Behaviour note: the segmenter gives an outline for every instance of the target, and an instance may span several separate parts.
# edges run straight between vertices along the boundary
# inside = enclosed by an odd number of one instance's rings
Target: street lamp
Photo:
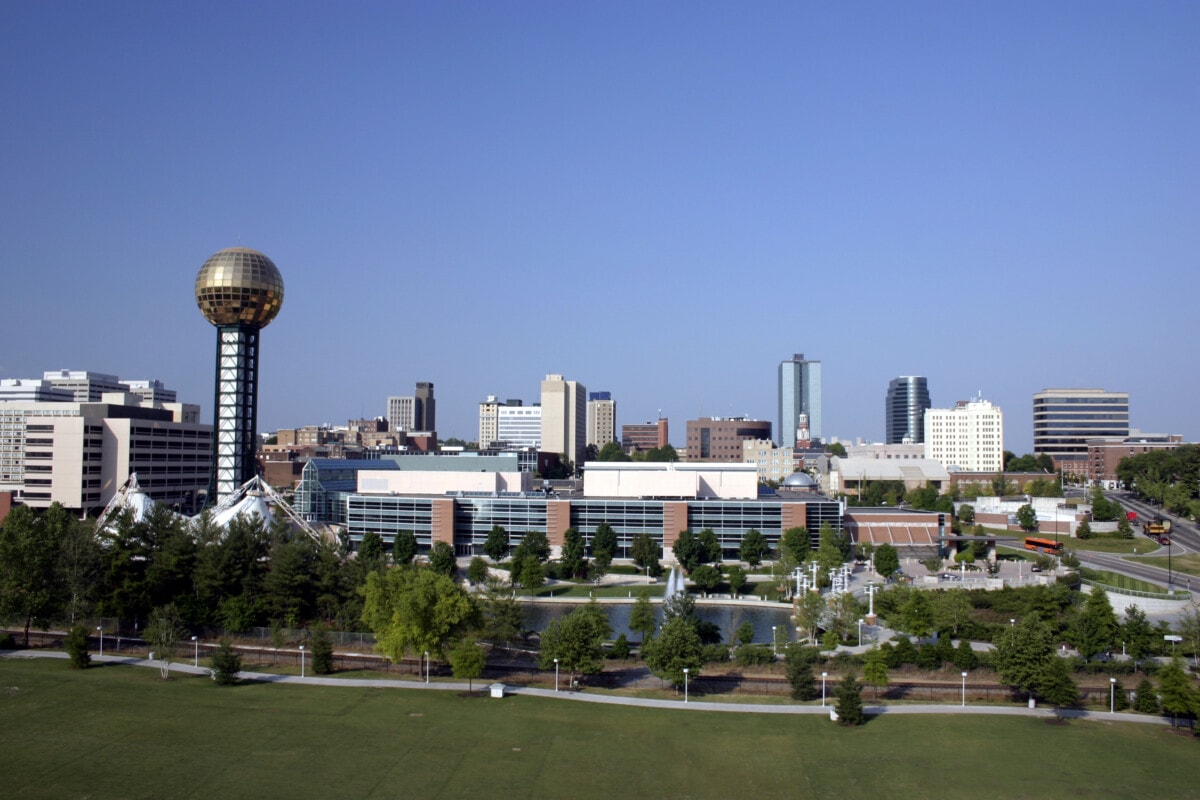
[[[426,681],[427,685],[430,681],[431,664],[430,655],[430,651],[425,651],[426,671]]]
[[[555,691],[558,692],[559,690],[559,660],[557,657],[553,659],[555,666]]]
[[[299,647],[301,658],[301,667],[302,665],[301,677],[304,678],[305,676],[305,647],[302,643]]]
[[[99,656],[102,657],[103,655],[103,630],[102,626],[97,626],[96,629],[99,634]]]
[[[1116,677],[1110,677],[1110,714],[1115,713],[1115,691]]]
[[[689,668],[684,667],[683,670],[685,689],[685,703],[689,702],[688,701],[688,680]]]
[[[968,673],[967,671],[961,671],[962,683],[962,695],[961,706],[965,708],[965,683]]]
[[[777,650],[777,626],[773,625],[772,628],[772,639],[773,655],[776,656],[778,655]]]
[[[826,707],[826,681],[828,673],[823,671],[821,674],[822,680],[822,707]]]
[[[1010,627],[1014,626],[1015,624],[1015,618],[1010,618]]]
[[[858,628],[858,646],[861,647],[862,645],[862,627],[864,623],[864,619],[860,618],[857,622]]]
[[[198,667],[198,637],[194,635],[190,637],[194,647],[194,667]]]

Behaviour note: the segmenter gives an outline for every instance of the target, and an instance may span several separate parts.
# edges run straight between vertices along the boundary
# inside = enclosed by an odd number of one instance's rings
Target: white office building
[[[981,398],[969,401],[959,401],[953,408],[925,410],[925,458],[939,461],[948,471],[997,472],[1003,470],[1003,414],[1000,408]]]
[[[542,408],[538,406],[499,406],[496,412],[497,435],[493,441],[500,441],[513,448],[532,448],[536,450],[542,450]]]

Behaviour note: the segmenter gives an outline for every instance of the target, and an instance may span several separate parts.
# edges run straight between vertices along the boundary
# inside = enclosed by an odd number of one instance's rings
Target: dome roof
[[[813,489],[818,487],[817,482],[805,472],[796,472],[785,478],[782,484],[783,487],[794,489]]]
[[[195,281],[195,295],[198,308],[212,324],[220,326],[244,324],[262,328],[270,323],[280,311],[284,294],[284,286],[280,273],[272,261],[262,253],[248,248],[237,247],[221,250],[210,257],[201,268]]]

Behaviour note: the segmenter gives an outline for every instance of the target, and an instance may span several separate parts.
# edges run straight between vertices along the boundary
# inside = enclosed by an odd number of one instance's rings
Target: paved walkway
[[[668,709],[677,711],[809,715],[828,715],[834,707],[831,694],[828,706],[779,704],[731,703],[676,699],[656,699],[506,685],[505,694],[634,707]],[[442,681],[426,683],[417,679],[408,680],[312,677],[241,671],[239,678],[249,681],[318,686],[384,688],[463,692],[470,690],[467,683]],[[1052,709],[1003,706],[945,704],[863,706],[867,715],[959,714],[1053,718],[1056,714]],[[1071,709],[1061,712],[1065,718],[1150,724],[1171,724],[1170,718],[1143,714],[1115,713]],[[160,669],[161,661],[130,657],[92,654],[92,662]],[[0,654],[4,658],[67,658],[65,651],[19,650]],[[208,676],[212,672],[206,667],[195,667],[185,662],[173,662],[170,668],[172,672]],[[488,683],[480,682],[471,687],[478,692],[487,691]]]

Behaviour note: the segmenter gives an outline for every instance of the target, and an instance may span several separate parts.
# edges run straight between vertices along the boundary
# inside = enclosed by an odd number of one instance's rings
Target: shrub
[[[319,626],[314,629],[311,641],[312,660],[314,673],[322,675],[334,672],[332,643],[327,630],[324,626]]]
[[[1157,693],[1152,683],[1148,678],[1144,678],[1137,686],[1135,690],[1136,694],[1134,705],[1134,710],[1144,713],[1155,714],[1160,713],[1161,707]]]
[[[741,666],[756,666],[774,663],[775,657],[771,647],[764,645],[745,645],[737,649],[736,656],[737,663]]]
[[[730,651],[728,646],[721,644],[710,644],[703,646],[701,652],[701,658],[704,663],[719,663],[729,661],[730,655]]]
[[[617,638],[608,653],[608,657],[614,659],[627,659],[630,655],[630,647],[626,635],[622,632]]]
[[[69,657],[72,669],[87,669],[90,665],[90,655],[87,649],[88,639],[88,629],[81,625],[76,625],[70,629],[64,640],[64,647]]]

